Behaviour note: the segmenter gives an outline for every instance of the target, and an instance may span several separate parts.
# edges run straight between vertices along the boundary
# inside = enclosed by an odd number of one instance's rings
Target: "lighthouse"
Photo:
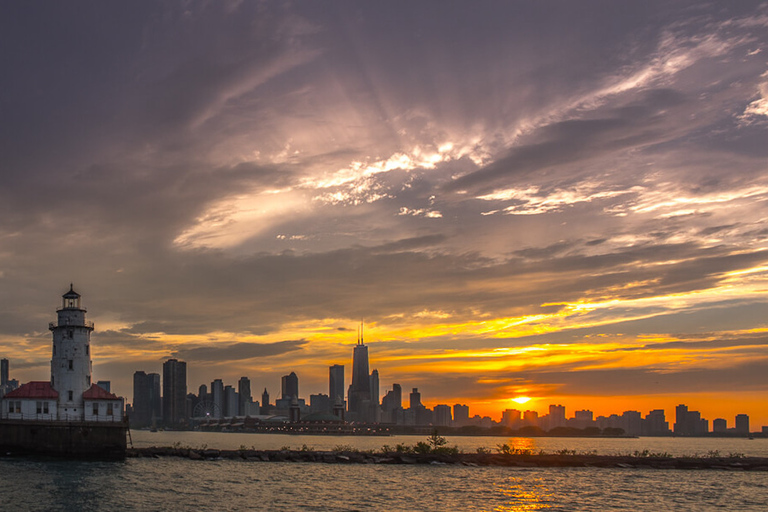
[[[70,290],[62,296],[62,307],[57,309],[57,322],[50,322],[49,327],[53,335],[53,341],[51,365],[51,387],[59,392],[58,409],[58,419],[63,420],[75,420],[82,419],[84,415],[84,400],[83,395],[91,386],[92,365],[90,351],[90,337],[94,327],[93,323],[86,320],[86,310],[81,304],[81,297],[70,284]]]

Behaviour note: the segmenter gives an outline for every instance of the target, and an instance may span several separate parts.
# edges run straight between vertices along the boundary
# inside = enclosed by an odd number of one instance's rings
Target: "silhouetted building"
[[[435,426],[450,426],[452,421],[451,412],[451,406],[444,404],[439,404],[434,407],[433,416],[433,422]]]
[[[161,391],[160,375],[156,373],[150,373],[148,374],[143,371],[135,371],[133,379],[133,414],[129,417],[131,425],[133,428],[151,426],[153,422],[160,421],[162,417],[161,404]]]
[[[242,416],[249,415],[250,411],[249,406],[252,401],[251,388],[250,380],[246,377],[241,377],[238,382],[238,391],[239,405],[237,414]]]
[[[397,412],[402,410],[402,387],[398,384],[393,384],[393,389],[387,392],[385,396],[383,397],[381,406],[382,412],[382,416],[381,421],[388,423],[397,423]]]
[[[559,405],[549,405],[549,424],[548,428],[551,429],[566,426],[566,419],[565,406]]]
[[[670,432],[668,423],[665,418],[665,411],[662,409],[657,409],[649,412],[644,419],[643,424],[642,434],[650,436],[669,435]]]
[[[689,411],[687,405],[681,404],[675,408],[676,416],[676,420],[674,426],[674,431],[675,435],[682,435],[686,436],[701,435],[708,432],[708,424],[707,420],[701,418],[699,411]]]
[[[299,389],[298,378],[294,371],[290,373],[290,374],[282,377],[281,388],[282,394],[281,398],[290,402],[291,397],[296,397],[298,400],[299,394]]]
[[[518,428],[521,422],[521,411],[514,409],[507,409],[502,412],[502,425],[508,428]]]
[[[103,389],[108,392],[111,392],[111,381],[103,380],[99,380],[96,384]]]
[[[523,422],[524,426],[538,426],[539,420],[538,414],[536,411],[526,410],[523,414]]]
[[[726,419],[718,418],[714,420],[713,419],[712,428],[713,426],[712,431],[715,433],[723,433],[727,432],[727,423]]]
[[[225,401],[223,380],[219,379],[215,379],[211,384],[211,393],[212,411],[211,416],[215,419],[219,419],[224,417]]]
[[[0,360],[0,387],[4,387],[8,384],[9,378],[9,360],[4,358]]]
[[[469,423],[469,407],[464,404],[455,404],[453,407],[453,417],[454,425],[458,427],[464,426]]]
[[[353,360],[352,381],[349,388],[348,397],[349,419],[353,421],[364,422],[372,421],[371,414],[371,392],[368,355],[368,347],[363,344],[362,327],[358,337],[358,342],[353,351]]]
[[[163,365],[163,420],[166,425],[178,425],[186,422],[186,401],[187,391],[186,362],[180,361],[176,359],[169,359]]]
[[[311,413],[322,413],[331,414],[333,409],[334,404],[329,396],[325,394],[311,394],[310,397],[310,403],[309,408]]]
[[[749,416],[745,414],[738,414],[735,418],[735,433],[742,435],[747,435],[750,433],[749,420]]]
[[[627,436],[640,436],[642,432],[642,417],[640,412],[636,411],[625,411],[622,415],[622,420],[621,427]]]
[[[268,392],[266,388],[265,388],[262,394],[261,409],[261,414],[268,414],[268,412],[271,406],[270,403],[270,397]]]
[[[418,393],[418,388],[412,388],[412,391],[409,396],[409,409],[415,409],[423,406],[421,402],[421,395],[419,391]]]
[[[224,417],[233,417],[238,415],[238,407],[239,403],[237,394],[233,386],[227,384],[224,389]]]
[[[341,398],[342,402],[344,401],[345,388],[344,375],[344,365],[340,365],[336,364],[329,367],[329,396],[333,403],[335,404],[337,398]]]

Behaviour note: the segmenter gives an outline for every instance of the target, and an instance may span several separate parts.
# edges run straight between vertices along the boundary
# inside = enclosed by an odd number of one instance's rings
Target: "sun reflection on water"
[[[494,508],[493,512],[517,512],[537,510],[541,510],[551,508],[554,495],[545,485],[542,479],[538,478],[532,481],[527,478],[510,477],[507,482],[497,485],[498,492],[504,495],[509,501]]]

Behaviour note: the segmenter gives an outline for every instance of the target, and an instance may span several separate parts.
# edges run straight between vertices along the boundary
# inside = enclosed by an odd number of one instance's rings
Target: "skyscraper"
[[[161,417],[160,375],[156,373],[147,374],[143,371],[135,371],[133,379],[133,414],[130,419],[132,426],[149,426],[155,421],[159,421]]]
[[[251,389],[250,380],[246,377],[241,377],[238,383],[238,388],[239,406],[238,415],[245,415],[249,412],[248,406],[252,401]]]
[[[186,362],[175,360],[177,359],[169,359],[163,365],[163,420],[166,425],[177,425],[185,422],[186,417],[187,382],[186,375]]]
[[[340,365],[336,364],[329,367],[329,396],[332,404],[336,402],[337,398],[341,398],[342,402],[344,399],[344,365]]]
[[[213,412],[212,416],[218,419],[224,417],[225,402],[224,395],[224,387],[222,379],[215,379],[211,384],[211,397]]]
[[[362,329],[361,325],[357,344],[354,349],[353,356],[353,367],[352,380],[348,394],[348,408],[351,420],[365,422],[371,421],[370,415],[371,403],[371,394],[368,355],[368,347],[364,345]]]
[[[9,360],[4,358],[4,359],[0,360],[0,387],[3,387],[7,385],[9,380]]]
[[[281,381],[282,387],[282,394],[281,398],[285,400],[289,400],[293,397],[299,398],[298,376],[293,371],[289,375],[283,376]]]

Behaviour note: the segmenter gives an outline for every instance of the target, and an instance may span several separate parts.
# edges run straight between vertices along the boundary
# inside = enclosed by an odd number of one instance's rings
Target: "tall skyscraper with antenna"
[[[348,393],[348,409],[349,413],[348,420],[364,422],[374,421],[371,417],[371,392],[368,355],[368,348],[364,343],[364,337],[363,326],[362,321],[358,331],[358,339],[353,354],[353,360],[352,381]]]

